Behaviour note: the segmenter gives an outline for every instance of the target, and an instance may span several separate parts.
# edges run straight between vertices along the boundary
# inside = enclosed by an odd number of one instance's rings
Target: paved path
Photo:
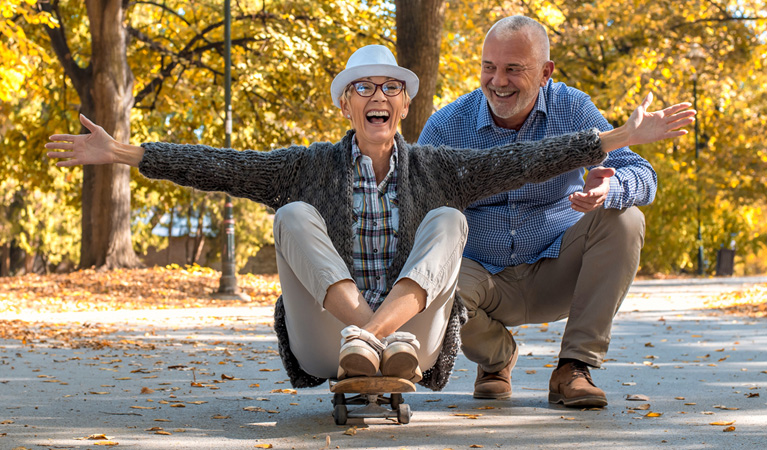
[[[96,326],[115,327],[115,332],[98,340],[79,339],[88,347],[73,348],[63,337],[28,341],[0,340],[0,449],[98,449],[103,441],[81,439],[93,435],[104,435],[121,449],[333,449],[555,448],[561,446],[593,449],[644,448],[694,449],[709,448],[767,448],[767,320],[730,316],[700,308],[706,297],[767,280],[766,278],[644,281],[635,283],[616,320],[611,348],[603,369],[592,371],[596,382],[606,391],[610,405],[600,410],[568,409],[547,404],[547,384],[556,356],[564,322],[514,329],[523,353],[513,373],[514,397],[508,401],[474,400],[471,396],[475,366],[461,356],[447,389],[437,393],[419,387],[418,392],[404,396],[414,412],[410,425],[398,425],[388,421],[351,422],[346,426],[336,426],[331,416],[331,396],[326,385],[296,392],[290,389],[277,354],[270,308],[236,308],[45,315],[27,314],[13,318],[38,322],[41,331],[63,328],[89,330]],[[646,399],[632,402],[630,396]]]

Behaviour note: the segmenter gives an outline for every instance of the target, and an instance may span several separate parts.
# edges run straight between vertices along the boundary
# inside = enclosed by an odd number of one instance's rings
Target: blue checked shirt
[[[353,178],[353,211],[355,222],[355,235],[353,252],[354,272],[354,280],[372,309],[376,310],[384,300],[387,293],[387,281],[386,272],[396,252],[399,215],[396,192],[397,182],[396,164],[397,160],[396,143],[389,162],[389,171],[381,184],[377,184],[371,158],[361,154],[355,138],[352,143],[352,160],[355,166]]]
[[[558,257],[563,233],[584,215],[572,209],[568,196],[583,189],[585,169],[578,169],[542,183],[527,185],[519,189],[496,195],[474,203],[465,212],[469,228],[468,240],[463,255],[480,263],[494,275],[507,267],[526,263],[531,264],[541,259]],[[446,145],[451,147],[483,149],[519,141],[532,141],[595,127],[602,131],[613,129],[587,95],[560,82],[549,80],[548,84],[540,89],[535,106],[519,131],[501,128],[494,123],[486,100],[480,88],[463,96],[434,114],[425,125],[418,142],[422,145]],[[616,168],[616,175],[610,179],[610,189],[604,207],[620,209],[649,204],[654,200],[657,186],[657,177],[649,162],[625,147],[609,153],[602,166]]]

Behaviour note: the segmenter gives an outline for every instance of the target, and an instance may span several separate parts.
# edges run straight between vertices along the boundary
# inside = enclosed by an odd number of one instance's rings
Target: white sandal
[[[383,339],[386,346],[382,354],[381,368],[381,372],[383,376],[403,378],[413,382],[419,382],[422,378],[422,374],[419,364],[416,350],[420,348],[420,344],[414,335],[408,332],[396,332]]]
[[[342,345],[339,357],[339,367],[337,377],[339,380],[352,377],[369,376],[375,376],[378,372],[381,359],[381,355],[384,349],[385,345],[371,333],[356,326],[352,325],[346,327],[341,331],[342,337],[341,343]]]

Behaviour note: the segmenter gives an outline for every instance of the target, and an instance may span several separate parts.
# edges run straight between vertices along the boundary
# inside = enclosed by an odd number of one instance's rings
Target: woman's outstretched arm
[[[646,112],[654,96],[650,92],[634,111],[625,124],[618,128],[600,133],[600,138],[602,142],[602,151],[609,152],[626,146],[645,144],[667,139],[679,137],[687,134],[687,130],[681,128],[693,123],[696,111],[687,109],[692,105],[688,102],[676,104],[659,111]]]
[[[101,126],[97,125],[80,113],[80,122],[92,133],[79,135],[59,134],[49,136],[51,141],[44,146],[48,149],[61,150],[48,152],[48,158],[67,158],[55,164],[60,167],[80,165],[92,165],[122,163],[136,168],[144,155],[144,149],[139,146],[121,143],[112,138]]]

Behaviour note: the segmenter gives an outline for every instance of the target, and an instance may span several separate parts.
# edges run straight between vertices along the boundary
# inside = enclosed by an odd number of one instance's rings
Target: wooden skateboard
[[[403,402],[402,393],[416,391],[415,385],[408,380],[394,377],[354,377],[339,381],[330,381],[330,391],[334,393],[332,402],[334,406],[333,417],[337,425],[345,425],[348,418],[396,418],[399,423],[408,424],[412,415],[409,405]],[[363,405],[358,408],[349,410],[348,405]],[[352,394],[348,398],[344,394]]]

